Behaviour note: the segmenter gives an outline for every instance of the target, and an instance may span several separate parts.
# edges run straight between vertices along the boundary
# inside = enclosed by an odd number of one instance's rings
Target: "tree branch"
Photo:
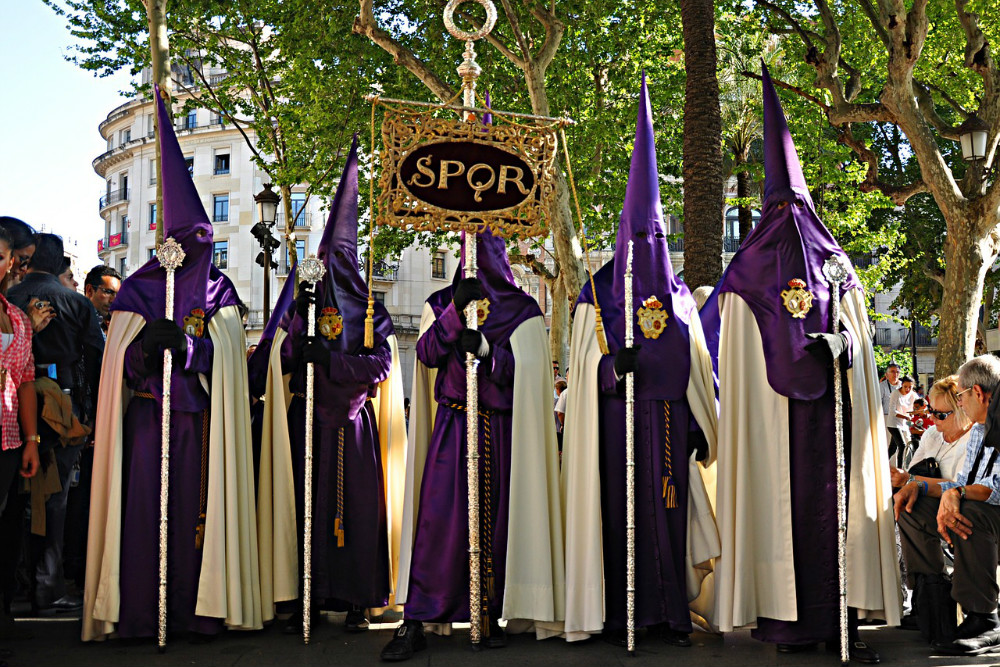
[[[393,56],[395,63],[404,67],[417,77],[423,83],[442,101],[447,101],[453,98],[455,94],[454,90],[442,79],[423,61],[416,56],[414,52],[396,40],[387,32],[378,27],[373,11],[373,0],[359,0],[359,15],[355,19],[353,27],[353,33],[365,36],[388,53]]]
[[[866,177],[858,187],[860,191],[867,192],[880,191],[898,206],[902,206],[910,197],[929,190],[921,178],[905,186],[897,186],[882,182],[878,179],[879,159],[877,154],[865,145],[863,140],[858,139],[854,136],[849,124],[837,128],[838,134],[838,141],[852,149],[868,166]]]
[[[548,283],[555,281],[558,276],[558,272],[554,273],[540,260],[538,256],[529,253],[513,252],[509,252],[508,257],[511,264],[519,264],[528,268],[534,273],[544,279]]]
[[[766,0],[756,0],[756,5],[764,7],[774,14],[781,16],[801,38],[807,49],[811,49],[815,48],[809,36],[809,31],[805,30],[799,22],[788,12],[784,8]]]
[[[831,108],[819,98],[800,87],[792,85],[780,80],[772,79],[772,82],[776,88],[788,90],[813,103],[820,107],[825,113],[829,114]],[[748,70],[741,71],[741,75],[758,80],[762,80],[762,75]]]
[[[515,39],[522,54],[523,63],[527,63],[531,60],[532,56],[528,43],[520,27],[519,18],[511,5],[509,0],[501,0],[501,4],[511,26]],[[519,65],[523,68],[523,64]]]
[[[913,85],[916,95],[919,109],[923,114],[926,120],[933,126],[940,136],[955,141],[960,141],[960,135],[953,126],[940,117],[936,110],[933,98],[928,88],[916,80],[914,80]]]
[[[554,12],[540,7],[532,4],[530,8],[532,16],[545,28],[545,38],[540,49],[533,59],[533,65],[540,73],[544,73],[554,58],[565,30],[565,25],[555,16]]]

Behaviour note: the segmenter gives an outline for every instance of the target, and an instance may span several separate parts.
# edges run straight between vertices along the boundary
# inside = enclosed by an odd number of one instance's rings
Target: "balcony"
[[[196,118],[184,117],[175,124],[176,131],[192,130],[198,128],[198,123]]]
[[[292,211],[295,217],[295,229],[311,228],[311,212],[303,209],[297,212]],[[286,229],[285,216],[283,210],[279,210],[276,220],[276,225],[277,229],[282,230]]]
[[[124,230],[120,232],[98,240],[97,245],[97,252],[100,254],[119,247],[127,247],[127,231]]]
[[[398,333],[417,334],[419,331],[420,317],[409,314],[389,314],[397,334]]]
[[[374,280],[386,282],[393,282],[397,280],[398,268],[383,261],[375,263],[374,271],[372,276]]]
[[[723,253],[735,253],[739,248],[741,242],[738,236],[727,235],[723,237]]]
[[[99,211],[102,211],[106,208],[113,205],[129,201],[129,190],[126,188],[122,188],[109,192],[100,198],[99,203]]]
[[[228,212],[226,213],[220,213],[214,214],[212,220],[214,223],[227,222],[229,221],[229,216]]]

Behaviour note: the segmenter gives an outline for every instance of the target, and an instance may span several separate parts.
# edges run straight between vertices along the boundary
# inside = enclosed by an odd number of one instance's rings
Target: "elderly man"
[[[937,484],[910,479],[895,496],[895,510],[901,533],[902,546],[912,585],[918,577],[946,578],[946,567],[940,543],[942,537],[954,548],[954,571],[952,577],[951,597],[964,608],[965,620],[956,630],[954,642],[936,641],[934,645],[937,650],[963,655],[976,655],[1000,644],[1000,621],[997,614],[998,587],[995,575],[998,562],[997,542],[1000,537],[1000,463],[994,442],[986,443],[986,422],[991,400],[1000,384],[1000,359],[988,354],[967,361],[959,370],[958,393],[959,404],[973,423],[963,466],[955,481],[947,481]],[[990,436],[994,441],[997,435],[991,428]]]

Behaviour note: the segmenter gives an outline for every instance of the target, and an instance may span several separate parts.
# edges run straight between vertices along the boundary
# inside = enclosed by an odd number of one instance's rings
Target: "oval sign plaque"
[[[399,169],[400,184],[415,198],[442,209],[473,213],[509,209],[517,206],[534,194],[535,177],[529,164],[519,156],[494,146],[468,141],[454,141],[421,145],[404,158]]]

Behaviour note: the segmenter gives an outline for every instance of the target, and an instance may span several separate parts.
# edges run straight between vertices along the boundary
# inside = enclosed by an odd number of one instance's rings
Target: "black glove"
[[[481,332],[467,328],[461,332],[459,340],[459,347],[463,352],[474,354],[477,358],[482,359],[486,358],[490,353],[490,346],[486,338]]]
[[[330,353],[318,339],[311,338],[303,345],[301,358],[303,363],[313,363],[328,369],[330,362]]]
[[[819,360],[827,363],[831,363],[833,359],[839,358],[847,348],[848,343],[846,338],[843,334],[819,333],[806,334],[806,337],[812,341],[805,345],[805,350]]]
[[[296,312],[303,318],[307,318],[309,304],[316,304],[316,294],[311,284],[304,281],[299,285],[299,292],[296,298]]]
[[[146,325],[143,337],[142,346],[144,354],[148,357],[162,356],[162,351],[169,348],[181,354],[186,353],[188,344],[187,338],[182,329],[172,320],[161,318]]]
[[[467,278],[460,280],[454,292],[453,298],[453,302],[456,308],[460,313],[464,311],[468,304],[481,299],[483,295],[482,286],[478,278]]]
[[[632,346],[634,347],[620,349],[615,355],[614,362],[614,371],[620,379],[630,372],[637,372],[639,368],[639,361],[638,356],[642,346]]]
[[[689,451],[692,450],[696,452],[696,461],[703,461],[707,459],[709,454],[709,446],[706,438],[701,430],[694,430],[688,432],[688,441]]]

